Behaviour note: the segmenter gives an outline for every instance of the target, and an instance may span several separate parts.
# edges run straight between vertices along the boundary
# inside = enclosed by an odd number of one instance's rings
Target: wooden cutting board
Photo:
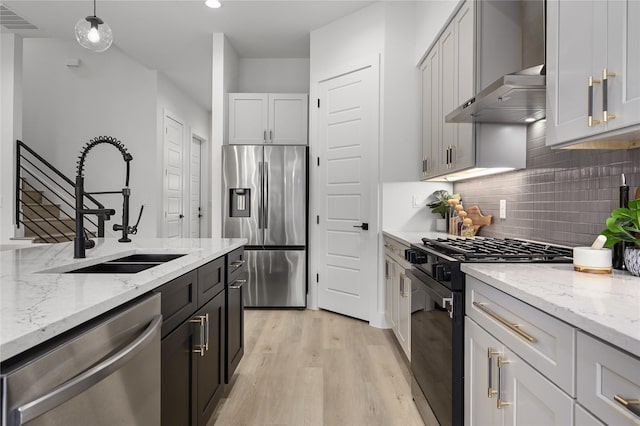
[[[484,216],[480,210],[479,206],[476,205],[466,209],[467,217],[472,219],[473,226],[474,230],[474,235],[476,235],[481,226],[490,225],[492,222],[492,215]]]

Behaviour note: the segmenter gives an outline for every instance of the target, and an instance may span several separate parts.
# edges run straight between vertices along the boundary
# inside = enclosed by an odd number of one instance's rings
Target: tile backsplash
[[[622,172],[626,177],[627,183],[630,187],[630,199],[634,198],[635,190],[640,184],[640,149],[628,150],[567,150],[551,149],[545,146],[545,120],[529,125],[527,136],[527,169],[454,183],[454,192],[461,193],[464,206],[479,205],[483,215],[493,215],[493,225],[482,227],[478,235],[494,237],[515,237],[571,245],[589,245],[605,226],[605,221],[611,211],[618,206]],[[499,202],[506,199],[507,210],[506,219],[499,219]]]

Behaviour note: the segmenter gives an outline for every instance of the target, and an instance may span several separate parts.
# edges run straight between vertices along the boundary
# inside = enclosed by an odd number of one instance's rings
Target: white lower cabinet
[[[409,246],[397,240],[391,238],[385,235],[384,239],[385,251],[385,316],[395,336],[406,355],[408,360],[410,360],[411,312],[411,282],[405,274],[405,269],[410,268],[410,264],[404,259],[404,252]]]
[[[606,425],[591,414],[580,405],[576,403],[575,408],[575,426],[604,426]]]
[[[579,331],[578,335],[577,392],[577,401],[606,424],[619,426],[640,425],[640,360],[622,351]]]
[[[465,346],[465,395],[466,401],[465,424],[479,426],[496,425],[529,425],[533,426],[544,425],[573,425],[574,400],[566,394],[472,320],[468,316],[465,320],[466,339]]]

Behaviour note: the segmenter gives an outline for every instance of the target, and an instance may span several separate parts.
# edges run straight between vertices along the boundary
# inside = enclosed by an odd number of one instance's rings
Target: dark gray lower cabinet
[[[203,354],[194,354],[197,379],[197,425],[202,426],[206,425],[223,393],[225,383],[224,379],[225,315],[225,294],[223,290],[196,313],[196,318],[206,317],[206,324],[198,326],[205,328],[205,342],[200,342]]]
[[[161,349],[162,375],[161,380],[162,426],[205,426],[213,413],[224,392],[225,380],[225,366],[226,292],[224,286],[226,274],[226,262],[223,256],[160,287],[157,291],[161,293],[162,300],[161,307],[164,320],[163,324]]]
[[[244,293],[247,276],[244,252],[243,247],[232,252],[227,255],[227,271],[228,275],[226,280],[227,284],[226,289],[226,325],[225,382],[229,383],[244,353]]]

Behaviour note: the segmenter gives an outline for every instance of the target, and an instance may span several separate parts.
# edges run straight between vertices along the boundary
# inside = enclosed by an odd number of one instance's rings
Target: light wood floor
[[[270,425],[397,426],[424,425],[411,397],[409,367],[395,342],[391,331],[370,327],[367,323],[325,311],[269,310],[245,310],[245,354],[236,372],[233,385],[214,413],[208,425]]]

